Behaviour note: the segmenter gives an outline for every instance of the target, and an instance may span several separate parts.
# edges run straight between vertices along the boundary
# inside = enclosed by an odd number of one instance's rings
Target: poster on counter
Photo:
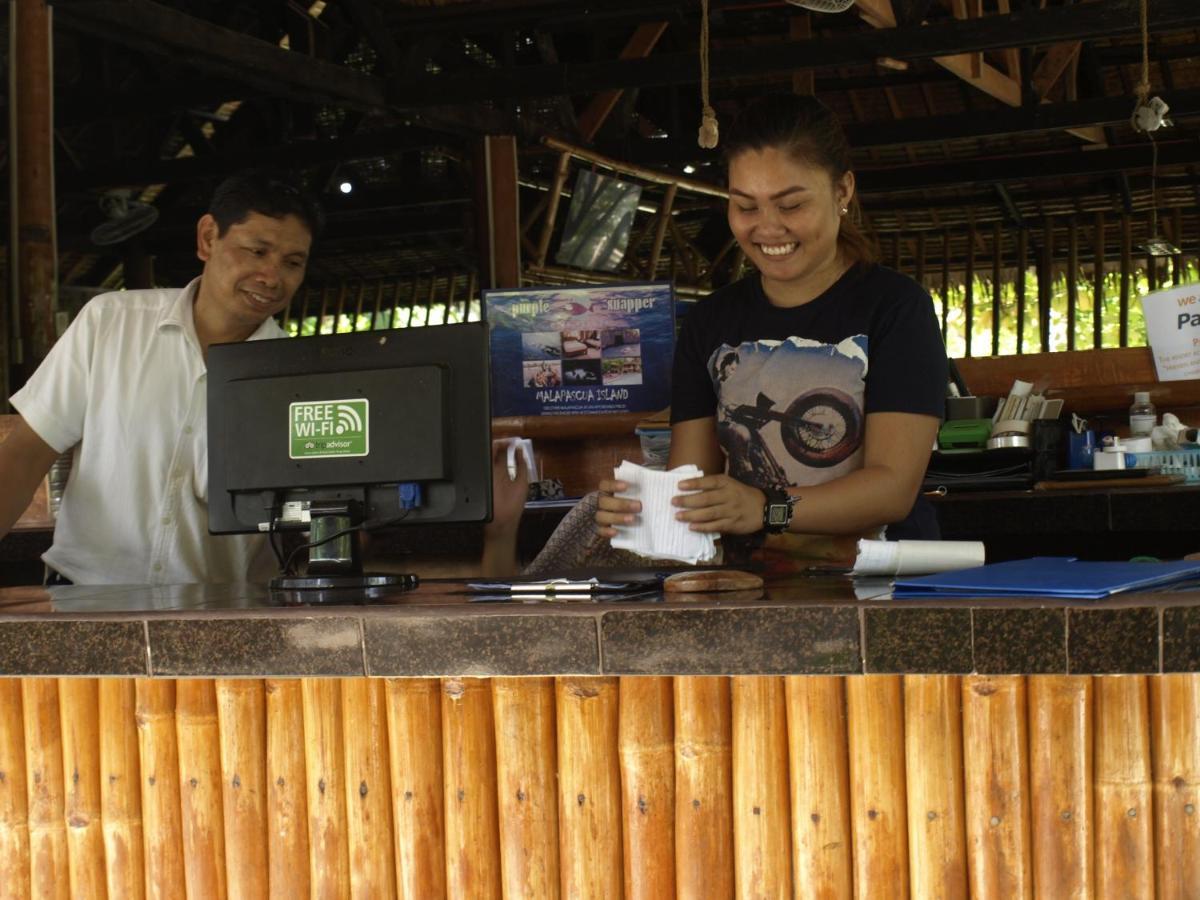
[[[1200,284],[1194,283],[1152,292],[1141,298],[1148,342],[1154,358],[1158,380],[1162,382],[1200,378]]]
[[[670,282],[636,283],[490,290],[483,293],[485,316],[491,328],[492,403],[494,416],[571,415],[594,413],[652,412],[665,408],[670,403],[670,376],[674,346],[674,295]]]

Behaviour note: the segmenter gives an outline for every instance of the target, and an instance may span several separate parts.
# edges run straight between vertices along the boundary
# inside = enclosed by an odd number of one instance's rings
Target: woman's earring
[[[844,216],[848,213],[848,207],[845,206],[840,209],[840,214]]]

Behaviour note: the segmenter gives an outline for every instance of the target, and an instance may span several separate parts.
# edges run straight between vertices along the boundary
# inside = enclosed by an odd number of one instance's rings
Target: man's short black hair
[[[278,219],[293,214],[306,225],[315,241],[324,228],[324,214],[317,199],[292,178],[284,174],[265,170],[249,170],[230,176],[217,187],[212,197],[208,211],[218,223],[218,236],[223,236],[230,227],[246,220],[252,212]]]

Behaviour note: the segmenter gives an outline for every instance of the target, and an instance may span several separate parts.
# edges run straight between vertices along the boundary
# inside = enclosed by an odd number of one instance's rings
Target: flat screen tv
[[[282,558],[284,572],[271,586],[288,589],[402,585],[413,582],[411,576],[363,576],[357,538],[362,531],[402,524],[482,522],[491,518],[491,474],[488,333],[484,322],[215,345],[209,349],[207,378],[210,533],[265,532],[275,541],[277,531],[309,531],[307,578],[293,577],[291,560]]]

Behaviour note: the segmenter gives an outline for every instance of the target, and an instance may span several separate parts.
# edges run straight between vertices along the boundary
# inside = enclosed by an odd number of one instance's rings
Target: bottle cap
[[[1138,391],[1134,393],[1134,399],[1136,403],[1149,403],[1149,392],[1143,391]]]

